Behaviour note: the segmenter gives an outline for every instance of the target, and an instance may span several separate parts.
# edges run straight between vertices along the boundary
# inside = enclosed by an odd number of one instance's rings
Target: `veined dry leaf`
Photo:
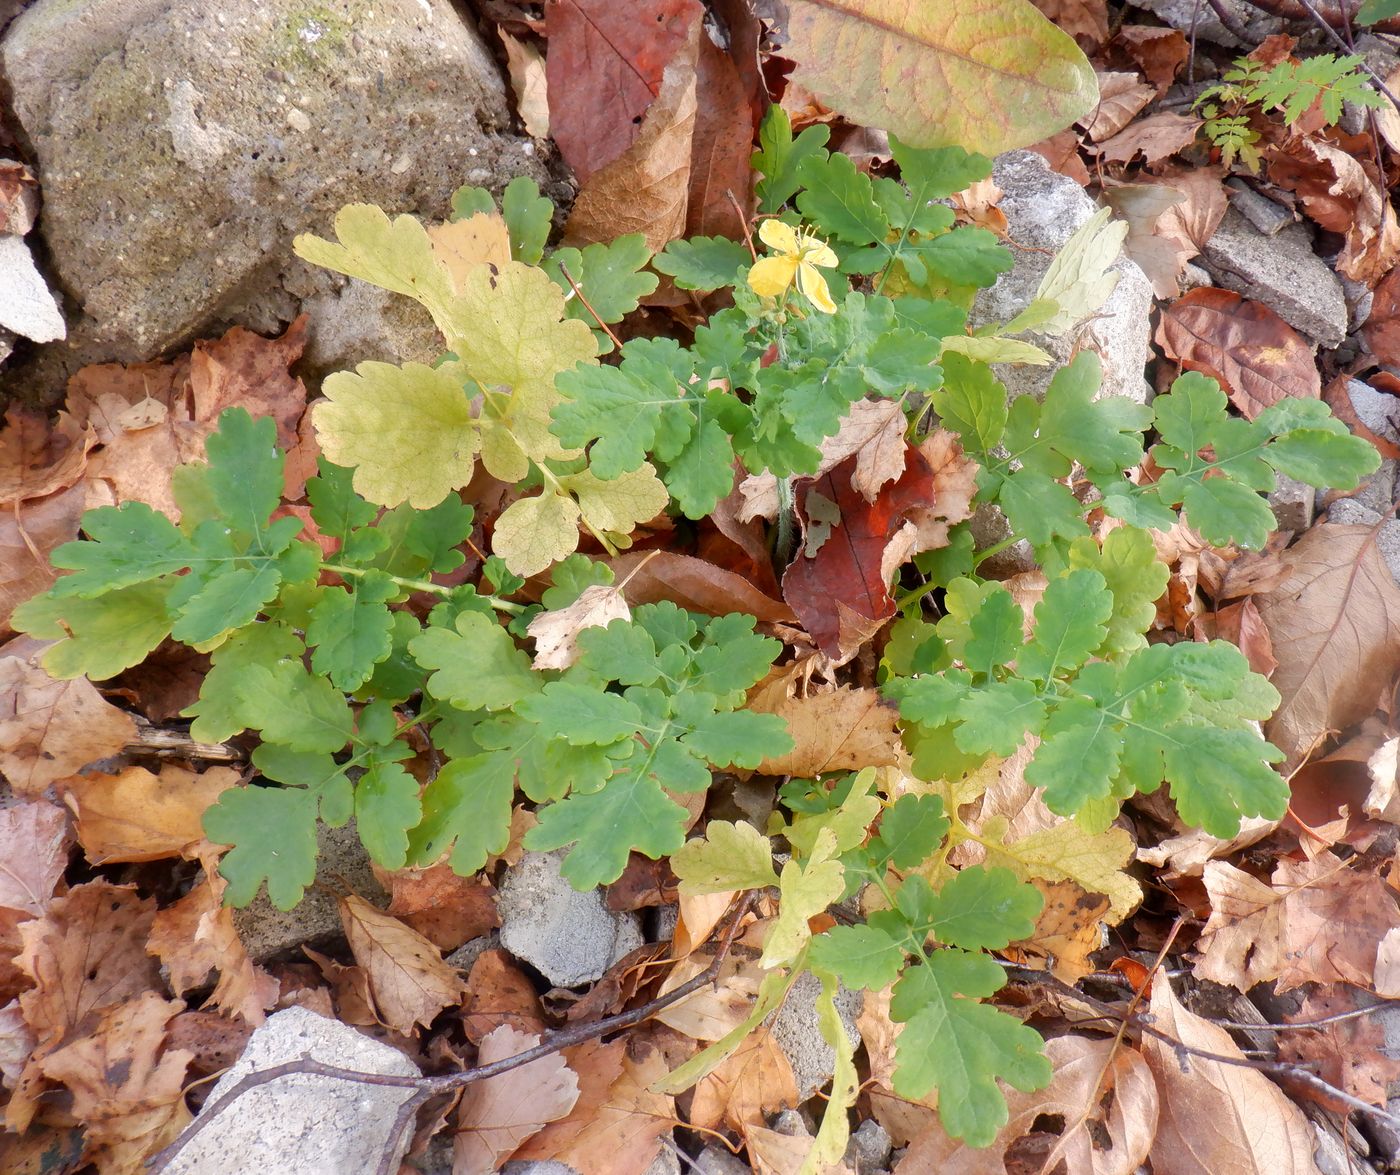
[[[329,986],[329,994],[325,988],[316,989],[318,994],[328,997],[326,1001],[330,1008],[325,1014],[357,1027],[376,1028],[381,1027],[381,1020],[376,1010],[366,970],[357,964],[347,966],[304,945],[301,951],[318,969]]]
[[[1253,597],[1271,634],[1279,666],[1271,680],[1283,699],[1267,729],[1269,738],[1289,755],[1281,770],[1290,771],[1329,733],[1344,730],[1372,713],[1400,670],[1400,593],[1375,545],[1372,527],[1324,524],[1315,526],[1282,556],[1291,574],[1273,591]]]
[[[1225,1064],[1178,1052],[1170,1043],[1145,1035],[1141,1047],[1157,1083],[1160,1111],[1158,1130],[1148,1155],[1154,1175],[1317,1175],[1312,1129],[1297,1106],[1261,1072],[1242,1066]],[[1154,979],[1150,1007],[1154,1026],[1182,1044],[1220,1055],[1244,1057],[1228,1033],[1182,1007],[1171,990],[1168,978],[1160,971]]]
[[[1027,148],[1042,156],[1051,169],[1086,187],[1091,183],[1092,178],[1080,154],[1080,137],[1074,130],[1064,130],[1031,145]]]
[[[1163,841],[1154,847],[1137,849],[1137,859],[1156,868],[1165,870],[1164,879],[1169,880],[1185,876],[1200,876],[1207,861],[1232,856],[1239,850],[1258,842],[1278,827],[1280,821],[1256,817],[1242,818],[1239,834],[1227,840],[1214,837],[1200,829],[1193,829]]]
[[[808,1161],[816,1141],[809,1133],[789,1134],[758,1126],[752,1126],[744,1132],[749,1154],[756,1175],[799,1175],[809,1168]],[[822,1175],[852,1175],[850,1167],[844,1162],[822,1168]]]
[[[743,237],[748,218],[753,215],[753,172],[750,159],[757,122],[767,105],[767,93],[757,64],[759,31],[758,20],[746,3],[730,3],[722,13],[730,45],[723,47],[707,34],[700,36],[697,57],[697,110],[693,133],[685,236]]]
[[[193,1055],[185,1050],[166,1048],[166,1023],[185,1008],[182,1001],[165,999],[149,990],[134,999],[107,1010],[91,1033],[46,1056],[41,1063],[45,1076],[66,1086],[72,1097],[72,1114],[84,1127],[86,1142],[84,1157],[106,1175],[144,1175],[147,1159],[170,1143],[192,1118],[184,1102],[185,1071]]]
[[[1304,1023],[1343,1015],[1358,1009],[1356,997],[1349,989],[1339,986],[1311,991],[1296,1014],[1286,1019],[1298,1025],[1295,1031],[1280,1034],[1280,1058],[1309,1068],[1327,1083],[1382,1109],[1387,1105],[1387,1087],[1400,1077],[1400,1060],[1385,1055],[1386,1033],[1379,1017],[1365,1016],[1303,1028]],[[1349,1112],[1346,1104],[1328,1101],[1309,1086],[1297,1086],[1295,1096],[1311,1096],[1339,1114]]]
[[[1098,71],[1099,102],[1079,123],[1091,141],[1105,140],[1117,134],[1155,97],[1155,87],[1143,83],[1136,73]]]
[[[1366,763],[1372,782],[1371,789],[1364,803],[1364,812],[1388,823],[1400,824],[1400,778],[1397,774],[1397,754],[1400,750],[1400,737],[1391,737],[1375,750]]]
[[[143,862],[182,855],[188,847],[204,839],[202,816],[225,790],[239,783],[239,772],[229,767],[213,767],[201,775],[170,763],[162,765],[159,777],[142,767],[130,766],[113,775],[96,772],[71,778],[63,783],[63,790],[77,818],[77,836],[91,862],[115,862]]]
[[[1059,28],[1073,37],[1087,53],[1099,48],[1108,38],[1109,27],[1105,0],[1032,0],[1036,7]]]
[[[980,1150],[948,1136],[937,1122],[914,1141],[896,1170],[900,1174],[937,1171],[938,1175],[1002,1175],[1009,1170],[1010,1148],[1033,1130],[1037,1119],[1047,1115],[1063,1121],[1064,1127],[1046,1170],[1063,1170],[1062,1160],[1075,1175],[1134,1175],[1146,1157],[1159,1123],[1159,1097],[1153,1075],[1143,1057],[1129,1046],[1111,1040],[1069,1035],[1049,1039],[1045,1049],[1055,1071],[1050,1086],[1030,1093],[1007,1090],[1009,1120],[989,1146]]]
[[[544,1032],[546,1026],[538,995],[531,981],[502,949],[488,949],[478,956],[469,974],[462,1011],[463,1027],[468,1039],[476,1045],[499,1025],[508,1024],[524,1034]]]
[[[737,1027],[751,1013],[763,976],[763,969],[753,961],[742,958],[735,952],[725,958],[714,984],[708,984],[690,995],[658,1012],[655,1019],[691,1038],[709,1043],[718,1040]],[[692,979],[711,965],[713,951],[701,951],[680,960],[671,970],[657,995],[664,995]]]
[[[1269,885],[1220,860],[1206,863],[1202,876],[1213,910],[1199,941],[1195,975],[1246,991],[1257,983],[1275,979],[1280,993],[1308,982],[1345,982],[1368,988],[1373,982],[1378,944],[1400,921],[1395,895],[1377,875],[1348,868],[1328,851],[1307,862],[1280,861]]]
[[[443,961],[437,949],[423,936],[354,894],[339,900],[340,915],[355,961],[365,969],[375,1002],[384,1024],[406,1036],[412,1034],[416,1023],[427,1027],[442,1009],[458,1002],[465,987],[457,973]]]
[[[1269,307],[1224,289],[1205,287],[1192,290],[1162,312],[1155,341],[1185,368],[1215,378],[1241,413],[1250,420],[1283,398],[1321,398],[1321,382],[1310,345]]]
[[[1105,921],[1111,905],[1108,895],[1089,892],[1072,880],[1049,882],[1033,877],[1029,881],[1044,897],[1044,905],[1037,918],[1034,932],[1025,939],[1009,944],[1006,955],[1013,961],[1037,970],[1048,970],[1063,982],[1073,984],[1096,969],[1089,957],[1106,944]]]
[[[508,71],[516,102],[516,108],[527,134],[534,139],[548,139],[550,130],[546,61],[536,46],[513,36],[503,28],[497,27],[497,32],[506,54]]]
[[[1170,112],[1158,112],[1133,123],[1113,137],[1097,144],[1095,148],[1103,161],[1128,163],[1140,152],[1149,165],[1173,155],[1189,146],[1194,140],[1201,123],[1200,119]]]
[[[784,54],[798,63],[793,78],[853,123],[884,128],[916,147],[957,144],[992,155],[1033,142],[1073,122],[1093,105],[1095,88],[1092,70],[1073,40],[1020,0],[985,0],[951,19],[944,6],[891,0],[790,0]]]
[[[1400,363],[1400,266],[1396,266],[1375,288],[1371,311],[1362,330],[1368,347],[1381,363],[1392,366]]]
[[[54,891],[66,868],[70,838],[65,813],[59,807],[44,801],[16,803],[0,810],[0,907],[37,917],[42,916],[50,906]]]
[[[570,246],[610,240],[629,233],[642,232],[649,250],[656,252],[685,231],[696,108],[696,66],[700,21],[692,21],[685,44],[665,68],[658,94],[643,118],[639,133],[629,147],[589,176],[578,195],[566,226],[566,241]],[[595,105],[591,95],[582,99],[586,107]],[[560,105],[553,107],[557,128]]]
[[[573,603],[561,609],[541,613],[533,618],[527,628],[527,634],[536,642],[536,652],[532,665],[536,670],[568,668],[578,658],[577,636],[584,628],[605,627],[614,619],[630,620],[631,613],[621,588],[611,585],[596,584],[586,588]]]
[[[1189,57],[1190,47],[1184,32],[1174,28],[1126,24],[1118,28],[1114,43],[1123,47],[1160,94],[1165,92]]]
[[[86,421],[68,412],[60,412],[57,421],[51,425],[46,415],[12,406],[6,411],[4,428],[0,430],[0,504],[12,504],[46,496],[78,483],[83,475],[89,452],[98,438]]]
[[[765,595],[742,576],[692,556],[667,551],[655,552],[626,552],[608,563],[631,606],[669,600],[686,609],[716,616],[735,611],[745,612],[764,622],[791,623],[797,618],[788,605]]]
[[[737,1049],[699,1081],[694,1089],[689,1121],[702,1130],[728,1128],[742,1132],[765,1123],[767,1116],[799,1103],[798,1093],[791,1063],[766,1026],[760,1026],[747,1035]]]
[[[872,688],[842,686],[827,691],[798,694],[791,674],[779,671],[755,688],[748,700],[748,710],[778,715],[786,721],[796,744],[790,753],[765,759],[757,769],[761,774],[814,777],[826,772],[892,765],[899,761],[902,749],[897,731],[898,710]]]
[[[8,632],[10,615],[19,604],[46,590],[59,575],[49,558],[56,546],[77,539],[87,491],[81,483],[42,497],[5,505],[0,516],[0,637]]]
[[[73,775],[88,764],[116,754],[136,738],[136,724],[130,715],[105,701],[94,686],[84,678],[62,681],[54,679],[37,663],[41,649],[30,642],[23,647],[35,650],[28,656],[0,655],[0,770],[16,793],[27,796],[40,794],[53,782]]]
[[[434,258],[447,269],[455,293],[462,294],[468,273],[480,265],[504,266],[511,260],[510,237],[505,221],[499,214],[482,212],[460,220],[426,227],[426,232],[431,241]]]
[[[1104,198],[1116,215],[1128,223],[1128,233],[1123,244],[1124,251],[1144,272],[1152,283],[1154,292],[1160,298],[1176,297],[1179,293],[1178,278],[1185,259],[1179,261],[1179,253],[1175,243],[1153,232],[1162,215],[1174,205],[1185,202],[1186,195],[1164,184],[1135,183],[1105,189]]]
[[[548,1123],[564,1117],[576,1106],[580,1095],[578,1077],[561,1055],[543,1057],[465,1088],[457,1110],[457,1132],[454,1137],[452,1175],[486,1175],[499,1169],[499,1164]],[[477,1063],[483,1065],[518,1055],[540,1044],[539,1034],[521,1034],[508,1025],[501,1025],[481,1040]]]
[[[398,918],[431,941],[440,951],[449,952],[499,926],[495,887],[487,880],[458,875],[446,861],[421,869],[407,868],[391,872],[375,869],[376,877],[392,897],[386,913]]]

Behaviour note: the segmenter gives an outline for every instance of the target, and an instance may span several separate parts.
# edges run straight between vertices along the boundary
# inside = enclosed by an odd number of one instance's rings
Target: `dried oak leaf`
[[[579,1078],[561,1055],[546,1056],[467,1087],[457,1108],[457,1131],[453,1139],[452,1175],[489,1175],[525,1141],[547,1124],[565,1117],[579,1101]],[[541,1035],[520,1033],[508,1025],[500,1025],[481,1040],[477,1062],[482,1065],[515,1056],[539,1045]]]
[[[1224,1171],[1244,1175],[1316,1175],[1313,1131],[1299,1108],[1263,1073],[1240,1065],[1226,1064],[1195,1056],[1153,1036],[1144,1036],[1142,1050],[1157,1082],[1160,1110],[1159,1125],[1148,1156],[1152,1169],[1165,1175],[1221,1175]],[[1154,979],[1150,1007],[1154,1026],[1185,1047],[1243,1059],[1243,1054],[1227,1032],[1183,1008],[1172,992],[1168,978],[1160,971]]]
[[[412,1035],[416,1023],[427,1027],[443,1009],[458,1002],[465,987],[456,971],[443,961],[437,948],[422,935],[355,895],[339,899],[338,908],[352,953],[367,975],[373,999],[384,1024],[403,1035]]]
[[[1184,33],[1175,28],[1125,24],[1118,29],[1113,44],[1122,47],[1157,89],[1159,95],[1169,88],[1181,68],[1189,58],[1190,46]]]
[[[1088,139],[1095,142],[1108,139],[1119,133],[1156,95],[1155,87],[1143,83],[1136,72],[1096,71],[1099,88],[1099,100],[1095,108],[1079,121]]]
[[[546,1027],[539,997],[531,981],[503,949],[488,949],[478,956],[468,976],[462,1014],[465,1034],[472,1043],[477,1044],[501,1024],[510,1024],[521,1033],[541,1033]]]
[[[1045,1051],[1055,1071],[1049,1086],[1029,1093],[1007,1090],[1009,1119],[992,1143],[984,1149],[970,1148],[964,1141],[950,1138],[936,1122],[913,1142],[897,1170],[939,1172],[948,1175],[999,1175],[1010,1170],[1009,1152],[1045,1115],[1064,1121],[1063,1130],[1053,1148],[1056,1159],[1045,1162],[1045,1170],[1064,1170],[1062,1160],[1075,1175],[1132,1175],[1145,1160],[1159,1122],[1159,1095],[1151,1070],[1139,1052],[1111,1040],[1069,1035],[1048,1040]]]
[[[66,816],[62,809],[48,802],[16,802],[11,807],[0,808],[0,907],[36,917],[43,916],[51,904],[54,891],[66,868],[71,840]]]
[[[1326,735],[1343,730],[1371,714],[1400,671],[1400,591],[1376,548],[1372,527],[1318,524],[1282,556],[1290,575],[1271,591],[1253,597],[1272,638],[1274,654],[1280,663],[1271,680],[1283,698],[1267,729],[1268,737],[1288,755],[1282,770],[1291,772]]]
[[[1194,141],[1201,119],[1168,112],[1158,112],[1132,123],[1113,137],[1095,145],[1094,149],[1103,161],[1127,163],[1140,153],[1149,165],[1173,155],[1189,146]]]
[[[1105,944],[1105,919],[1109,914],[1111,901],[1108,895],[1088,891],[1072,880],[1049,882],[1033,877],[1029,881],[1043,896],[1044,904],[1037,918],[1034,932],[1025,939],[1009,944],[1006,955],[1013,961],[1037,970],[1048,970],[1063,982],[1072,984],[1097,970],[1089,957]]]
[[[751,692],[746,706],[751,711],[778,715],[786,721],[796,746],[791,752],[766,759],[757,769],[762,775],[788,775],[813,778],[825,772],[895,764],[900,758],[901,745],[897,729],[898,709],[882,699],[878,689],[846,686],[820,692],[800,692],[789,666],[771,674]]]
[[[99,438],[89,425],[69,412],[60,412],[53,425],[45,415],[12,407],[6,412],[4,428],[0,430],[0,504],[11,504],[46,496],[76,484],[82,479],[90,450]]]
[[[1096,50],[1108,39],[1109,25],[1105,0],[1032,0],[1036,7],[1059,28],[1073,37],[1087,53]]]
[[[28,655],[16,656],[0,651],[0,770],[18,795],[38,795],[57,780],[66,779],[93,762],[119,753],[137,737],[136,724],[130,715],[105,701],[95,687],[84,678],[63,681],[52,678],[37,662],[41,646],[30,642],[12,647]]]
[[[1265,409],[1285,398],[1320,398],[1321,382],[1309,343],[1266,305],[1245,299],[1232,291],[1204,286],[1191,291],[1162,311],[1155,341],[1183,367],[1215,378],[1246,419],[1253,420]]]
[[[225,790],[238,784],[239,772],[229,767],[214,767],[200,774],[167,762],[156,775],[142,767],[130,766],[113,775],[96,772],[72,777],[63,784],[64,793],[77,818],[77,836],[92,863],[141,862],[186,855],[185,850],[204,839],[202,816]]]

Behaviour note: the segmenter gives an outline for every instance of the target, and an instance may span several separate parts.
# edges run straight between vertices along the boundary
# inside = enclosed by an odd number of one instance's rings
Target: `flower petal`
[[[760,295],[773,296],[781,295],[792,283],[798,268],[798,263],[795,257],[780,254],[763,258],[754,263],[749,272],[748,283],[753,290]]]
[[[816,308],[823,313],[834,314],[838,308],[831,297],[825,278],[817,269],[804,260],[797,267],[797,282],[800,292],[809,299]]]
[[[800,248],[796,232],[791,226],[776,218],[770,218],[761,222],[758,228],[758,234],[761,240],[772,249],[788,254],[796,254]]]
[[[824,243],[814,239],[806,245],[803,251],[803,260],[817,266],[828,267],[834,267],[838,265],[838,258],[831,248]]]

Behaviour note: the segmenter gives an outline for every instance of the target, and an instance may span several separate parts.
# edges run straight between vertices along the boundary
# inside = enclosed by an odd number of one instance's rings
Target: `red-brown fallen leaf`
[[[765,595],[742,576],[691,556],[666,551],[658,552],[629,552],[609,561],[617,583],[625,583],[623,593],[628,603],[634,605],[669,600],[686,609],[712,615],[723,615],[733,611],[742,611],[766,622],[793,622],[796,614],[786,604]]]
[[[76,539],[85,505],[86,490],[80,483],[41,497],[0,506],[0,637],[8,633],[10,616],[18,605],[47,589],[58,576],[48,557],[57,546]]]
[[[695,1086],[689,1117],[691,1123],[701,1130],[729,1128],[741,1131],[764,1124],[768,1116],[796,1105],[799,1099],[791,1063],[768,1029],[760,1026],[744,1038],[743,1043]]]
[[[398,918],[430,941],[440,950],[448,952],[500,926],[495,887],[487,881],[459,875],[445,861],[422,869],[407,868],[389,873],[375,872],[392,897],[386,913]]]
[[[1354,994],[1343,986],[1319,989],[1309,994],[1296,1014],[1285,1018],[1300,1027],[1295,1031],[1280,1034],[1280,1058],[1309,1068],[1329,1084],[1380,1108],[1386,1106],[1388,1085],[1400,1078],[1400,1060],[1385,1055],[1386,1035],[1379,1017],[1365,1016],[1304,1028],[1302,1024],[1355,1011],[1358,1006]],[[1309,1096],[1338,1113],[1348,1113],[1348,1107],[1340,1103],[1331,1103],[1311,1086],[1300,1085],[1290,1091],[1297,1096]]]
[[[202,1075],[214,1074],[231,1067],[243,1053],[254,1028],[245,1022],[233,1020],[220,1014],[200,1011],[183,1011],[176,1015],[167,1026],[167,1048],[186,1050],[192,1054],[190,1070]]]
[[[1107,895],[1089,892],[1072,880],[1049,882],[1032,877],[1029,882],[1043,895],[1044,903],[1031,936],[1008,946],[1007,955],[1011,960],[1036,970],[1049,970],[1063,982],[1072,984],[1097,970],[1089,957],[1105,945],[1104,919],[1109,915],[1111,901]]]
[[[665,69],[684,49],[704,10],[698,0],[560,0],[545,7],[548,48],[546,62],[551,134],[582,186],[596,171],[621,156],[637,139],[644,115],[659,95]]]
[[[753,177],[750,163],[754,134],[764,103],[762,95],[750,88],[762,78],[754,69],[747,82],[732,53],[743,48],[732,44],[728,52],[706,34],[699,39],[696,68],[697,109],[693,135],[685,236],[716,235],[740,239],[753,212]],[[757,51],[757,30],[751,32],[750,54]],[[751,13],[745,13],[746,23],[755,21]]]
[[[4,428],[0,432],[0,504],[11,504],[45,496],[74,485],[82,478],[90,450],[98,438],[87,424],[68,412],[61,412],[52,427],[44,415],[12,407],[6,412]]]
[[[24,236],[33,228],[39,205],[38,183],[31,170],[23,164],[9,159],[0,160],[0,233]]]
[[[70,837],[66,815],[59,807],[44,801],[16,803],[0,810],[0,907],[35,917],[44,915],[52,901],[54,891],[67,865]]]
[[[1323,390],[1322,397],[1337,418],[1347,425],[1354,434],[1370,442],[1385,460],[1400,459],[1400,447],[1390,440],[1375,433],[1366,426],[1357,413],[1348,390],[1352,377],[1342,372],[1329,382]],[[1381,388],[1377,386],[1388,373],[1379,373],[1371,378],[1371,387],[1396,393],[1400,388],[1391,387]]]
[[[580,1099],[578,1076],[559,1054],[544,1057],[467,1087],[457,1109],[457,1132],[453,1139],[452,1175],[489,1175],[525,1141],[547,1124],[567,1116]],[[508,1025],[500,1025],[482,1040],[477,1061],[483,1065],[521,1054],[541,1043],[539,1034],[521,1034]]]
[[[1291,772],[1327,734],[1342,731],[1371,714],[1400,671],[1400,591],[1376,548],[1371,527],[1324,524],[1315,526],[1282,557],[1291,574],[1275,589],[1254,597],[1280,663],[1271,680],[1283,699],[1267,728],[1268,737],[1289,756],[1280,769]]]
[[[204,839],[202,816],[225,790],[239,783],[239,772],[229,767],[213,767],[202,774],[168,763],[163,765],[158,776],[141,767],[130,766],[113,775],[96,772],[70,778],[62,786],[77,819],[77,836],[92,863],[117,862],[141,862],[185,855],[185,850]]]
[[[1048,1040],[1045,1051],[1055,1070],[1051,1083],[1043,1089],[1028,1093],[1007,1090],[1009,1120],[988,1147],[977,1149],[949,1136],[936,1121],[915,1140],[896,1170],[901,1173],[937,1172],[941,1175],[1000,1175],[1009,1170],[1009,1152],[1045,1115],[1063,1121],[1063,1131],[1054,1145],[1057,1155],[1075,1175],[1132,1175],[1146,1157],[1160,1118],[1158,1092],[1150,1069],[1140,1053],[1115,1041],[1069,1035]],[[1065,1170],[1054,1162],[1047,1162],[1046,1170]]]
[[[72,1114],[84,1127],[86,1138],[85,1159],[95,1164],[103,1175],[143,1175],[147,1159],[170,1143],[192,1117],[183,1100],[185,1072],[192,1053],[166,1047],[166,1023],[185,1007],[180,1000],[167,1001],[151,990],[106,1012],[91,1033],[48,1055],[41,1063],[45,1077],[66,1086],[72,1098]]]
[[[340,916],[352,952],[358,964],[365,969],[374,1000],[384,1024],[403,1035],[412,1035],[416,1023],[427,1027],[441,1010],[459,1001],[464,987],[457,972],[443,961],[433,944],[408,926],[355,895],[339,899]]]
[[[1143,83],[1135,72],[1096,71],[1099,85],[1099,102],[1079,123],[1091,141],[1102,141],[1115,135],[1130,123],[1133,119],[1155,96],[1155,88]]]
[[[1149,1155],[1152,1171],[1167,1175],[1316,1175],[1313,1132],[1300,1110],[1263,1074],[1248,1067],[1212,1061],[1180,1052],[1170,1043],[1145,1035],[1141,1046],[1156,1081],[1160,1107],[1159,1125]],[[1181,1044],[1214,1054],[1244,1058],[1229,1033],[1183,1008],[1171,990],[1169,979],[1160,970],[1154,980],[1150,1008],[1154,1026]]]
[[[303,954],[315,964],[330,987],[328,1003],[334,1006],[324,1013],[356,1027],[376,1028],[382,1024],[370,989],[368,974],[363,966],[345,965],[304,945]],[[319,988],[316,995],[326,995],[326,989]],[[303,1007],[313,1005],[297,1000]]]
[[[1203,876],[1213,911],[1199,941],[1195,975],[1243,990],[1275,978],[1280,992],[1311,982],[1326,983],[1344,982],[1370,988],[1374,977],[1378,944],[1400,921],[1395,895],[1377,875],[1349,868],[1328,851],[1311,861],[1280,861],[1269,885],[1220,860],[1206,863]]]
[[[1239,647],[1246,657],[1252,671],[1269,678],[1279,664],[1274,655],[1272,638],[1252,597],[1246,598],[1220,609],[1215,614],[1215,636]]]
[[[1172,84],[1178,72],[1188,59],[1190,48],[1185,33],[1173,28],[1136,25],[1122,25],[1114,38],[1114,45],[1122,47],[1161,94]]]
[[[530,980],[502,949],[490,949],[483,952],[473,965],[467,981],[462,1011],[464,1030],[470,1042],[477,1044],[494,1029],[503,1024],[509,1024],[522,1033],[542,1033],[546,1027],[539,998]]]
[[[580,190],[566,226],[566,243],[579,245],[612,240],[623,234],[642,232],[649,250],[656,252],[685,231],[693,140],[697,109],[696,66],[701,29],[699,20],[691,22],[685,44],[665,68],[659,92],[644,116],[638,136],[624,152],[594,172]],[[584,100],[585,105],[594,105],[592,96]]]
[[[1179,277],[1187,262],[1204,250],[1226,212],[1228,205],[1220,169],[1202,167],[1143,177],[1143,183],[1113,189],[1105,193],[1105,200],[1130,222],[1130,233],[1124,247],[1150,277],[1157,297],[1176,297],[1179,291]],[[1137,191],[1145,186],[1159,188],[1183,198],[1169,203],[1158,212],[1147,211],[1137,224],[1120,193]]]
[[[1149,165],[1173,155],[1192,144],[1201,123],[1200,119],[1170,112],[1160,112],[1138,120],[1113,137],[1096,145],[1094,149],[1103,161],[1127,163],[1140,153]]]
[[[1105,0],[1032,0],[1036,7],[1059,28],[1073,37],[1086,53],[1096,51],[1108,39],[1109,29]]]
[[[36,642],[20,640],[0,649],[0,770],[18,795],[38,795],[53,782],[73,775],[88,764],[116,754],[136,738],[136,725],[130,715],[105,701],[93,685],[84,678],[62,681],[52,678],[37,662],[43,647]]]
[[[1079,152],[1081,138],[1072,130],[1062,131],[1027,147],[1044,158],[1052,170],[1074,180],[1082,186],[1088,186],[1092,178]]]
[[[892,765],[899,761],[901,748],[896,728],[898,709],[882,699],[877,689],[845,686],[821,692],[802,692],[789,666],[772,674],[752,691],[746,707],[752,711],[779,715],[786,721],[795,743],[793,751],[766,759],[757,769],[763,774],[813,778],[826,772]]]
[[[1368,347],[1381,363],[1391,366],[1400,365],[1400,266],[1396,266],[1375,288],[1371,311],[1363,328],[1363,333]]]
[[[1216,379],[1245,418],[1253,421],[1263,410],[1285,398],[1320,398],[1321,382],[1309,344],[1270,308],[1224,289],[1205,287],[1192,290],[1162,312],[1156,335],[1157,343],[1186,369],[1200,372]]]
[[[618,912],[631,911],[676,903],[678,896],[677,889],[678,881],[667,858],[653,860],[633,851],[621,876],[606,887],[606,903],[609,909]]]
[[[904,473],[871,503],[851,484],[857,458],[851,457],[818,478],[798,480],[795,487],[795,506],[802,528],[803,544],[783,575],[783,595],[826,655],[845,661],[896,612],[887,586],[894,569],[885,567],[886,551],[909,517],[936,505],[932,467],[921,453],[909,445]]]
[[[222,902],[228,882],[217,872],[216,853],[211,850],[203,854],[204,876],[182,899],[156,914],[147,949],[164,963],[170,985],[177,997],[204,985],[211,971],[218,970],[219,980],[204,1006],[220,1008],[254,1026],[263,1023],[265,1010],[275,1004],[278,996],[278,982],[251,961],[234,925],[232,909]]]

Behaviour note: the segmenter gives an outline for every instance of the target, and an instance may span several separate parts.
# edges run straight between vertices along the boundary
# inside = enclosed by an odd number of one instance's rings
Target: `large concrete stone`
[[[364,298],[337,296],[345,280],[314,270],[291,255],[291,238],[300,231],[326,232],[337,208],[357,200],[437,219],[447,215],[450,193],[464,182],[501,186],[516,174],[543,175],[530,142],[505,132],[510,122],[504,86],[490,54],[450,0],[238,0],[212,7],[173,0],[39,0],[11,25],[0,45],[0,63],[39,169],[44,201],[41,229],[55,276],[86,317],[74,323],[69,345],[53,344],[40,367],[55,381],[80,361],[145,359],[232,319],[269,332],[308,305],[324,321],[366,311]],[[346,366],[364,357],[431,359],[435,346],[424,316],[400,309],[412,321],[383,325],[372,304],[367,328],[334,332],[313,321],[312,353],[322,368]]]
[[[817,1016],[816,1002],[821,990],[821,982],[811,972],[804,972],[792,986],[783,1005],[773,1017],[770,1026],[773,1038],[791,1063],[800,1102],[806,1101],[834,1077],[835,1052],[821,1034]],[[863,1004],[863,994],[841,986],[836,994],[835,1006],[850,1040],[860,1040],[856,1023]]]
[[[636,914],[609,911],[600,890],[577,892],[560,873],[563,850],[550,853],[528,853],[508,870],[499,888],[498,908],[501,919],[500,943],[507,951],[538,969],[551,983],[561,987],[575,987],[599,979],[610,965],[645,942]]]
[[[1027,151],[1013,151],[996,158],[992,179],[1004,193],[998,206],[1007,216],[1011,240],[1029,249],[1017,249],[1014,269],[1002,275],[993,287],[979,293],[970,318],[974,325],[1008,321],[1029,305],[1056,252],[1098,208],[1078,183],[1051,170],[1040,155]],[[1121,395],[1143,404],[1151,395],[1143,373],[1149,356],[1151,310],[1154,304],[1151,283],[1136,264],[1123,255],[1112,268],[1120,275],[1117,287],[1098,315],[1065,336],[1049,336],[1032,331],[1022,336],[1047,350],[1055,359],[1055,367],[1034,367],[999,364],[994,369],[1012,395],[1042,395],[1053,373],[1076,349],[1091,348],[1099,354],[1104,372],[1100,395]]]
[[[413,1092],[410,1087],[378,1086],[306,1074],[284,1076],[249,1090],[198,1133],[166,1169],[168,1175],[228,1175],[232,1172],[296,1172],[300,1175],[334,1175],[374,1171],[389,1144],[397,1111]],[[322,1063],[371,1074],[416,1077],[420,1071],[397,1049],[376,1041],[346,1025],[300,1008],[291,1008],[272,1015],[252,1035],[240,1059],[217,1083],[201,1116],[209,1114],[209,1106],[248,1075],[307,1055]],[[395,1144],[400,1156],[412,1137],[411,1121]]]
[[[1324,346],[1333,348],[1342,342],[1348,330],[1348,312],[1341,283],[1330,267],[1315,254],[1309,229],[1301,224],[1288,225],[1272,235],[1265,235],[1240,212],[1231,207],[1205,248],[1202,261],[1220,286],[1267,305],[1294,328]]]

